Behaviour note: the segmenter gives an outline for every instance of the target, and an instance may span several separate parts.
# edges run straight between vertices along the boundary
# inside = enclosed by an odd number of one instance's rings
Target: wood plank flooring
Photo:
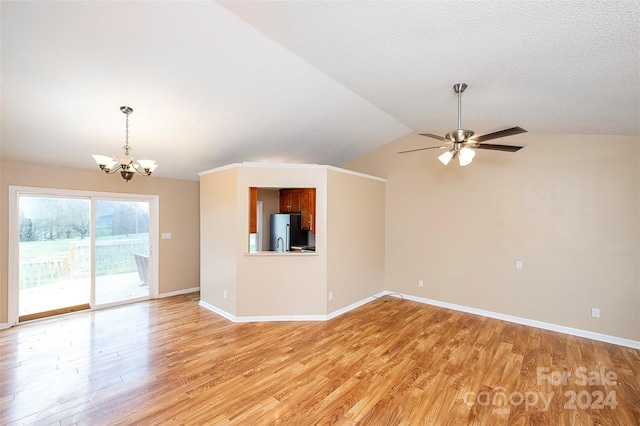
[[[157,425],[280,425],[351,424],[388,425],[640,425],[640,351],[389,297],[377,300],[327,322],[233,323],[197,305],[197,296],[179,296],[39,321],[0,331],[0,424]]]

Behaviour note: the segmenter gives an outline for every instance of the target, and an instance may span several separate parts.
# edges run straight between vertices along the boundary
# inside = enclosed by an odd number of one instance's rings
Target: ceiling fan
[[[453,158],[458,157],[460,165],[464,166],[471,163],[476,152],[470,148],[479,149],[484,149],[511,152],[515,152],[524,147],[520,146],[490,144],[484,143],[485,141],[514,135],[527,132],[526,130],[518,126],[487,134],[475,136],[473,131],[469,130],[465,130],[461,128],[461,98],[462,94],[467,87],[466,83],[458,83],[453,86],[454,91],[458,96],[458,129],[454,131],[447,133],[444,137],[429,133],[420,133],[421,136],[425,136],[445,142],[445,145],[432,147],[428,147],[398,152],[399,154],[431,149],[449,149],[437,158],[446,166]]]

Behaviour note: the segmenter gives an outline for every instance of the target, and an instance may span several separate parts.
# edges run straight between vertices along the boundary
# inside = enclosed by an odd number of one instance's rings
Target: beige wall
[[[21,186],[107,192],[115,192],[159,195],[159,232],[171,232],[172,240],[159,240],[160,247],[159,270],[159,294],[179,291],[199,286],[200,279],[199,274],[199,183],[195,181],[187,181],[138,176],[127,184],[119,176],[106,176],[103,172],[80,169],[46,167],[39,165],[0,161],[0,188],[1,192],[0,215],[0,323],[7,323],[8,259],[8,189],[10,185]]]
[[[239,317],[261,317],[325,315],[383,290],[384,276],[384,216],[385,182],[321,166],[269,165],[247,165],[233,165],[201,174],[202,210],[202,301]],[[249,208],[249,187],[270,188],[316,188],[316,254],[248,254]],[[259,191],[259,198],[277,210],[277,191]],[[216,235],[224,232],[224,237],[214,241],[205,241],[205,234]],[[220,295],[226,289],[228,293],[228,300],[222,300]],[[328,302],[328,291],[333,291],[333,300]],[[224,280],[219,279],[222,270],[227,272]],[[213,258],[222,255],[224,260],[219,261]],[[213,250],[210,245],[215,245],[218,251]],[[207,212],[216,209],[215,215]]]
[[[200,200],[201,212],[200,216],[201,300],[235,316],[236,310],[237,290],[236,286],[237,276],[237,256],[236,249],[237,233],[239,228],[238,219],[237,169],[232,168],[201,176],[200,181]],[[223,297],[226,290],[227,298]],[[250,196],[247,190],[246,197]]]
[[[328,171],[327,232],[328,273],[327,288],[333,295],[333,299],[328,302],[328,312],[332,312],[369,297],[384,290],[385,238],[385,181],[329,169]]]
[[[238,199],[240,223],[236,239],[238,272],[237,286],[238,290],[237,316],[312,315],[326,315],[326,291],[327,255],[326,236],[327,232],[326,199],[327,195],[326,169],[318,167],[252,167],[238,168],[238,193],[247,195]],[[248,191],[251,186],[275,188],[316,188],[316,242],[318,249],[315,255],[306,256],[296,255],[279,256],[247,255],[248,249]]]
[[[265,167],[234,165],[227,167],[201,173],[202,239],[201,261],[202,269],[202,300],[237,317],[262,316],[317,315],[326,313],[325,293],[326,285],[326,248],[316,255],[282,255],[248,254],[249,237],[249,187],[275,188],[298,187],[315,187],[318,197],[316,209],[319,240],[324,244],[326,232],[326,171],[318,168]],[[228,296],[226,300],[222,297],[226,289]]]
[[[527,146],[516,154],[479,150],[473,163],[465,168],[453,163],[446,167],[438,163],[436,150],[397,155],[397,151],[435,145],[425,138],[409,135],[343,167],[388,178],[386,212],[386,289],[461,305],[634,340],[640,340],[640,140],[636,137],[577,135],[542,135],[524,134],[503,142]],[[591,318],[591,307],[600,308],[601,318]],[[523,260],[523,270],[515,270],[515,260]],[[417,287],[419,278],[425,281],[424,288]]]

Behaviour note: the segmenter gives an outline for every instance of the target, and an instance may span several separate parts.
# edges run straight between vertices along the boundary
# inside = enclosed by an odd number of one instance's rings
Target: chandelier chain
[[[129,140],[128,142],[129,136],[129,114],[127,113],[125,113],[126,117],[126,141],[125,148],[127,151],[127,153],[130,148],[129,147]]]

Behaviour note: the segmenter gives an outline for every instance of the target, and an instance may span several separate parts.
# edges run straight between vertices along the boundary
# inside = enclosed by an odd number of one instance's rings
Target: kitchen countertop
[[[291,251],[285,252],[265,251],[260,252],[251,252],[253,253],[248,252],[243,254],[246,256],[302,256],[316,256],[319,254],[314,251]]]

